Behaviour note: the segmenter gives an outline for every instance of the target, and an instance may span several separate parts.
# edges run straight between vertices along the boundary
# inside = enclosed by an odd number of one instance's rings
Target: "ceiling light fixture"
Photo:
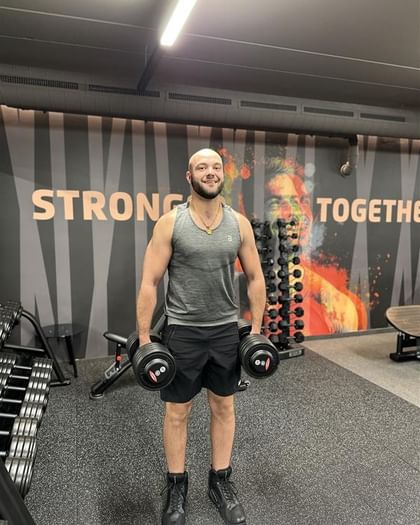
[[[172,46],[177,38],[189,15],[197,0],[179,0],[164,31],[160,41],[161,46]]]

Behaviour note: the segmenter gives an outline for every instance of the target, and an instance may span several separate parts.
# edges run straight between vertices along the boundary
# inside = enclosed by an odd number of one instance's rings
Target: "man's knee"
[[[219,396],[210,391],[208,393],[208,400],[211,412],[214,417],[224,418],[228,418],[233,417],[235,413],[234,404],[234,396]]]
[[[173,424],[182,424],[186,422],[191,411],[192,407],[192,401],[184,403],[179,403],[165,402],[165,416],[166,420]]]

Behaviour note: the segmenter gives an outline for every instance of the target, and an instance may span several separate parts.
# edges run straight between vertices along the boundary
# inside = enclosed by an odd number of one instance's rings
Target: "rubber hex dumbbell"
[[[268,317],[272,319],[274,319],[279,316],[279,311],[276,309],[269,309],[267,312]]]
[[[285,320],[281,320],[278,324],[279,329],[284,329],[292,327],[298,330],[300,330],[304,328],[304,321],[300,320],[296,320],[292,323],[290,323]]]
[[[277,334],[269,336],[270,340],[274,343],[277,344],[286,345],[292,342],[300,343],[304,341],[304,337],[303,333],[298,331],[293,334],[294,335],[289,336],[285,334]]]
[[[257,250],[260,255],[263,254],[264,256],[264,257],[272,254],[273,250],[272,247],[268,246],[258,246],[257,244]]]
[[[303,285],[301,282],[297,282],[294,284],[293,285],[288,283],[289,282],[282,282],[278,284],[278,289],[282,291],[286,291],[291,288],[293,288],[297,291],[302,291],[303,289]]]
[[[250,334],[251,328],[251,324],[247,321],[242,319],[238,321],[238,327],[240,339],[239,350],[239,355],[242,366],[247,373],[252,377],[257,378],[262,378],[271,376],[277,369],[279,361],[278,353],[276,348],[268,338],[261,334]]]
[[[298,252],[300,248],[299,245],[300,244],[292,244],[287,241],[280,241],[279,245],[279,249],[283,252],[287,253],[287,254],[295,252]]]
[[[139,346],[139,340],[137,332],[133,332],[127,339],[126,347],[128,356],[132,363],[134,374],[139,384],[144,388],[148,390],[159,390],[169,385],[175,377],[176,371],[176,367],[175,360],[167,348],[159,342],[155,341]]]
[[[268,259],[262,259],[261,261],[261,265],[267,266],[269,267],[274,266],[274,259],[270,258],[266,258]]]
[[[302,274],[301,270],[297,269],[293,270],[292,272],[288,272],[287,270],[282,269],[277,272],[277,276],[280,278],[284,278],[290,276],[295,277],[293,278],[298,278],[302,276]]]
[[[294,256],[291,258],[285,258],[284,256],[280,256],[277,261],[280,266],[284,265],[293,264],[295,265],[300,264],[300,257],[298,256]]]
[[[299,293],[294,294],[296,295],[290,296],[279,296],[278,298],[278,302],[282,304],[286,304],[291,302],[293,301],[297,303],[302,303],[303,301],[303,295]]]
[[[298,307],[293,310],[289,310],[286,308],[281,308],[278,313],[281,317],[285,317],[288,315],[293,315],[297,317],[302,317],[304,314],[304,310],[302,307]]]
[[[264,272],[264,277],[269,280],[272,280],[276,278],[276,272],[273,270],[268,270]]]

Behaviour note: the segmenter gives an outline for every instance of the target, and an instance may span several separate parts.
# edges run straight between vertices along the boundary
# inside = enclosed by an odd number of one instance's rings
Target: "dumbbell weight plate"
[[[33,468],[34,459],[11,458],[6,458],[5,462],[5,466],[9,473],[10,477],[15,484],[21,495],[24,498],[28,492],[32,478]]]
[[[173,357],[167,348],[158,342],[151,342],[144,345],[139,348],[139,342],[137,333],[133,332],[127,339],[126,347],[128,355],[133,365],[133,370],[139,384],[144,388],[148,390],[159,390],[169,385],[175,377],[176,371],[176,365]]]
[[[45,389],[44,391],[37,389],[28,389],[25,393],[24,402],[33,403],[41,405],[46,406],[48,402],[48,393]]]
[[[34,418],[30,418],[16,417],[11,431],[11,435],[22,436],[35,437],[37,433],[38,420]]]
[[[20,408],[19,417],[24,417],[36,419],[37,421],[41,420],[44,412],[45,406],[40,404],[27,402],[24,402]]]
[[[10,446],[7,457],[14,457],[28,459],[35,458],[37,450],[37,444],[36,437],[18,436],[13,436],[11,441]]]
[[[241,363],[246,372],[252,377],[257,378],[261,378],[268,377],[276,371],[279,361],[278,353],[276,347],[270,342],[268,338],[260,334],[251,334],[244,337],[241,341],[239,347],[239,352]]]

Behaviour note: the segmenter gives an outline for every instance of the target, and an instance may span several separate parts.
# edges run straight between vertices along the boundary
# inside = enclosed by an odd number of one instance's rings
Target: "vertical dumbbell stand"
[[[277,349],[280,359],[287,359],[304,355],[304,347],[295,341],[289,341],[285,344],[273,342]],[[284,259],[289,262],[290,256],[289,250],[284,248],[282,232],[282,228],[287,228],[287,224],[291,224],[292,220],[288,223],[276,223],[279,229],[279,233],[278,237],[279,241],[279,251],[280,259]],[[279,268],[285,270],[286,274],[282,281],[287,283],[288,287],[283,295],[288,299],[291,297],[290,290],[290,262],[279,265]],[[290,328],[288,327],[282,330],[286,336],[290,337]],[[288,313],[282,318],[290,324],[290,314]],[[291,307],[290,302],[286,303],[288,311]],[[287,240],[286,236],[284,240]]]

